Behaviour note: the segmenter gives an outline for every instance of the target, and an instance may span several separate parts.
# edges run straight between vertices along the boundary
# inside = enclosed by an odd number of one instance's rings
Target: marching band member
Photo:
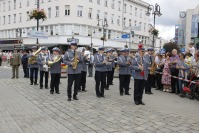
[[[80,83],[81,73],[81,69],[79,63],[80,62],[82,61],[80,57],[81,57],[81,53],[80,53],[76,51],[77,47],[77,43],[74,41],[70,43],[72,44],[71,45],[69,50],[65,53],[64,58],[64,62],[67,66],[68,64],[68,85],[67,89],[68,97],[68,101],[71,101],[72,94],[71,90],[72,92],[72,87],[74,81],[74,88],[73,99],[76,100],[80,100],[77,97],[79,87]]]
[[[148,94],[153,94],[151,91],[152,86],[155,81],[155,71],[156,67],[155,64],[156,66],[155,61],[155,57],[153,55],[153,50],[154,52],[153,48],[148,48],[148,54],[146,54],[146,56],[149,62],[148,71],[149,71],[148,76],[148,78],[145,83],[145,93]]]
[[[37,84],[38,72],[39,66],[37,62],[37,55],[35,55],[35,59],[31,61],[30,60],[32,58],[34,58],[33,55],[37,50],[37,46],[33,46],[32,48],[32,52],[29,57],[29,62],[30,72],[30,85],[33,85],[34,82],[34,85],[39,85]],[[33,78],[33,74],[34,76],[34,81]]]
[[[104,55],[103,56],[105,48],[103,47],[99,47],[98,49],[98,53],[96,53],[94,57],[95,71],[95,76],[96,86],[95,84],[96,95],[98,98],[103,97],[104,97],[104,92],[106,81],[106,61],[107,63],[106,58]]]
[[[106,59],[107,63],[106,68],[107,66],[106,73],[106,84],[105,89],[108,90],[109,90],[109,86],[111,85],[111,81],[112,69],[112,64],[113,60],[111,56],[111,53],[112,49],[107,49],[106,54]]]
[[[143,91],[145,84],[145,80],[147,80],[148,76],[148,62],[146,56],[144,56],[145,52],[145,50],[142,46],[140,43],[138,50],[139,54],[135,57],[132,63],[132,69],[135,70],[134,81],[134,101],[136,105],[142,104],[140,105],[145,105],[142,100]]]
[[[51,80],[50,85],[50,94],[53,94],[54,93],[54,89],[56,93],[59,94],[60,94],[59,87],[60,80],[61,74],[61,63],[62,61],[63,63],[62,58],[60,54],[60,49],[57,47],[55,47],[51,50],[53,51],[53,55],[50,55],[48,62],[48,64],[50,67]]]
[[[87,68],[87,64],[86,64],[88,60],[88,55],[85,55],[85,48],[80,52],[82,52],[81,57],[82,62],[79,62],[79,64],[81,68],[81,76],[80,80],[79,91],[81,91],[86,92],[85,87],[86,89],[86,82]]]
[[[118,57],[117,63],[119,66],[119,81],[120,83],[119,88],[120,90],[120,94],[122,97],[125,90],[125,95],[130,95],[129,90],[130,77],[131,73],[130,62],[127,58],[126,49],[124,49],[126,48],[122,49],[120,53],[122,54]]]
[[[49,72],[48,68],[47,63],[49,59],[49,55],[47,49],[47,47],[42,47],[41,52],[38,56],[38,58],[37,63],[39,64],[40,72],[40,89],[44,88],[43,87],[43,78],[45,75],[45,88],[48,89],[48,80]]]

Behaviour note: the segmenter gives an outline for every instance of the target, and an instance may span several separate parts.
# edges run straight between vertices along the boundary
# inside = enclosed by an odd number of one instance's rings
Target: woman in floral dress
[[[166,92],[166,91],[169,92],[171,88],[171,77],[169,75],[171,74],[169,66],[171,54],[166,54],[165,62],[163,71],[162,80],[163,87],[163,91]]]

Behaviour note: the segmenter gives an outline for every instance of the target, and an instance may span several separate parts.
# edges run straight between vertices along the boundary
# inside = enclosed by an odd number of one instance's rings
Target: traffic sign
[[[35,31],[31,31],[29,35],[30,38],[34,38],[47,39],[48,37],[48,33],[47,32]]]
[[[124,34],[120,37],[123,38],[127,38],[125,39],[130,38],[130,35],[128,34]]]

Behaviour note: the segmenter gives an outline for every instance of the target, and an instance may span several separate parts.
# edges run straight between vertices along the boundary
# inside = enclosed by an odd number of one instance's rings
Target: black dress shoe
[[[149,94],[154,94],[151,92],[149,92]]]
[[[96,96],[99,98],[101,98],[101,96]]]
[[[13,79],[14,79],[14,77],[10,78]]]
[[[136,106],[137,105],[141,104],[139,102],[135,102]]]
[[[30,85],[33,85],[33,83],[30,83]]]
[[[56,91],[56,94],[60,94],[59,90],[57,93]]]
[[[53,92],[51,90],[50,93],[51,94],[53,95]]]
[[[78,90],[78,92],[81,92],[81,90]]]
[[[109,84],[112,85],[113,85],[113,83]]]
[[[132,95],[129,93],[125,93],[125,95]]]
[[[86,90],[82,90],[82,92],[88,92]]]
[[[139,103],[139,104],[144,105],[145,105],[145,102],[144,104],[141,100]]]
[[[43,89],[43,87],[40,87],[40,89]]]
[[[34,85],[39,85],[36,83],[34,83]]]
[[[68,98],[68,101],[71,101],[71,98]]]
[[[145,94],[150,94],[150,92],[145,92]]]
[[[105,98],[104,94],[103,96],[102,94],[101,97]]]
[[[75,100],[79,100],[76,96],[72,98]]]
[[[47,87],[46,85],[45,89],[49,89],[48,85]]]
[[[123,96],[123,93],[120,93],[120,96]]]

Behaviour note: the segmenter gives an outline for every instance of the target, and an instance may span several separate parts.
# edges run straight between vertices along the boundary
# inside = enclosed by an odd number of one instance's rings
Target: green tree
[[[176,43],[174,42],[168,42],[170,43],[165,43],[163,47],[166,51],[166,52],[170,52],[171,53],[173,49],[176,49],[179,53],[180,49]]]

